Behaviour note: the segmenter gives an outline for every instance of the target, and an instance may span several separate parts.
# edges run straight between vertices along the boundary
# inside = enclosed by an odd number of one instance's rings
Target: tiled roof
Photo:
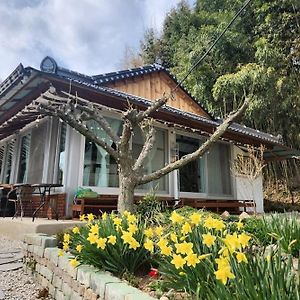
[[[105,94],[125,99],[130,99],[131,101],[145,105],[150,105],[151,101],[144,98],[129,94],[104,86],[102,83],[120,79],[124,76],[127,78],[141,75],[160,70],[165,70],[162,66],[156,65],[149,66],[116,72],[93,76],[90,76],[75,72],[64,68],[58,67],[53,59],[46,57],[41,64],[41,71],[38,71],[30,67],[25,68],[21,65],[3,82],[0,85],[0,96],[16,82],[22,79],[30,71],[45,73],[47,73],[51,76],[61,78],[98,91]],[[259,131],[236,123],[235,123],[230,126],[231,131],[239,133],[268,142],[276,144],[282,144],[281,139],[270,134]],[[200,123],[216,127],[223,121],[219,119],[213,120],[194,114],[182,111],[178,109],[168,106],[164,106],[163,110],[176,114],[183,117],[189,118]],[[47,67],[42,65],[45,60],[47,60]]]
[[[156,64],[152,64],[154,65],[151,65],[135,68],[119,71],[102,74],[93,76],[91,77],[94,79],[95,83],[100,85],[119,80],[123,80],[125,79],[132,78],[143,75],[155,72],[162,70],[166,70],[165,68],[160,65]]]

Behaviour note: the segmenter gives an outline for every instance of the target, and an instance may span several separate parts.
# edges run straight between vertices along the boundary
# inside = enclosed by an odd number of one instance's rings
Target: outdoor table
[[[40,204],[37,209],[33,212],[32,219],[33,222],[35,218],[37,213],[41,210],[40,209],[44,207],[48,200],[49,205],[51,205],[50,197],[51,195],[51,189],[58,188],[56,187],[61,187],[64,185],[58,184],[54,184],[42,183],[40,184],[32,184],[31,187],[37,189],[39,189],[38,190],[40,197]],[[56,209],[57,208],[51,207],[54,211],[56,215],[56,220],[58,220],[58,213]]]

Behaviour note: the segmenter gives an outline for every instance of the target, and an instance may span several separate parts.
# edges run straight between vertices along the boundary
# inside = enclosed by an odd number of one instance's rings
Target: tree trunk
[[[125,210],[131,212],[135,211],[134,210],[134,195],[135,183],[134,179],[129,176],[124,175],[120,171],[119,178],[119,186],[120,190],[118,198],[118,206],[117,208],[120,213],[124,212]]]

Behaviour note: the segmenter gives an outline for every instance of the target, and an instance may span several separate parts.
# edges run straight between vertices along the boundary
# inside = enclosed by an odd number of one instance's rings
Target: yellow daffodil
[[[70,260],[70,265],[75,268],[76,267],[77,267],[79,263],[76,259],[76,258]]]
[[[228,279],[234,279],[235,277],[233,273],[231,271],[230,266],[225,266],[221,268],[220,268],[216,271],[213,273],[216,275],[216,279],[221,280],[221,281],[224,285],[226,284]]]
[[[163,233],[163,227],[161,226],[159,226],[155,228],[155,232],[157,236],[161,236]]]
[[[220,258],[216,258],[215,261],[217,264],[218,265],[218,269],[224,268],[225,267],[230,266],[229,263],[229,259],[225,257],[218,257]]]
[[[224,227],[225,229],[225,225],[223,221],[221,220],[215,220],[214,223],[214,227],[216,230],[220,230],[221,231]]]
[[[185,254],[187,255],[193,252],[193,243],[183,242],[184,243],[179,243],[175,244],[176,252],[177,253],[181,254]]]
[[[190,266],[195,267],[200,261],[197,255],[193,253],[189,253],[185,258],[187,266]]]
[[[128,214],[127,217],[128,222],[131,223],[137,222],[135,221],[137,220],[135,215],[131,214]]]
[[[159,249],[161,250],[161,254],[166,256],[170,256],[172,253],[172,248],[169,246],[163,246]]]
[[[170,236],[171,242],[172,240],[175,244],[176,243],[178,242],[177,235],[175,233],[171,233]]]
[[[201,220],[201,215],[198,213],[194,213],[189,217],[190,219],[192,224],[197,225],[199,225]]]
[[[104,212],[101,217],[103,219],[101,220],[106,220],[107,218],[107,214],[108,213]]]
[[[173,224],[178,223],[182,223],[184,221],[184,217],[179,214],[175,211],[173,211],[171,215],[170,220],[171,220]]]
[[[204,225],[203,223],[204,227],[206,227],[208,229],[213,229],[215,225],[215,222],[216,220],[210,216],[204,221]]]
[[[183,267],[186,261],[185,260],[181,255],[178,255],[174,254],[173,256],[173,260],[172,258],[171,263],[176,267],[174,268],[179,269]]]
[[[144,243],[144,248],[150,252],[153,253],[154,249],[154,245],[152,240],[148,239],[146,239],[146,241]]]
[[[66,233],[65,233],[63,238],[64,242],[69,243],[70,241],[70,234]]]
[[[139,247],[140,247],[139,241],[138,243],[135,239],[136,238],[132,238],[129,243],[129,249],[134,249],[135,250]]]
[[[113,245],[117,244],[116,243],[116,236],[112,235],[111,235],[109,236],[108,237],[108,243],[112,244]]]
[[[96,244],[97,243],[98,235],[97,235],[90,233],[89,234],[87,240],[88,242],[89,240],[90,244]]]
[[[87,216],[88,221],[91,222],[94,220],[94,215],[91,213],[90,212]]]
[[[198,256],[199,261],[203,260],[210,256],[212,254],[203,254]]]
[[[209,234],[202,234],[203,242],[206,246],[210,247],[210,246],[214,245],[216,238],[213,234],[212,236],[211,233],[207,233]]]
[[[76,251],[80,253],[82,251],[83,247],[80,243],[79,245],[76,246]]]
[[[239,222],[236,223],[237,229],[240,230],[244,227],[244,225],[242,221],[240,219]]]
[[[114,225],[116,226],[120,226],[122,222],[122,219],[118,217],[114,217],[113,220]]]
[[[107,238],[98,238],[97,241],[97,248],[102,248],[100,249],[104,250],[106,246]]]
[[[124,243],[128,243],[128,245],[133,238],[132,233],[125,231],[124,231],[122,236],[121,237],[124,242]]]
[[[145,229],[144,232],[145,236],[148,238],[152,238],[154,233],[153,232],[152,228],[147,228],[149,229]]]
[[[61,248],[58,252],[58,256],[60,257],[64,255],[64,252]]]
[[[192,229],[189,223],[187,222],[185,222],[182,227],[182,231],[181,229],[182,234],[186,235],[187,234],[192,232]]]
[[[99,232],[99,228],[98,224],[94,224],[96,225],[92,225],[90,229],[90,233],[95,234],[93,235],[97,235]]]
[[[184,272],[179,272],[180,277],[181,276],[185,276],[187,274]]]
[[[244,262],[247,263],[248,261],[245,254],[241,252],[237,252],[236,255],[236,256],[238,263]]]
[[[250,236],[244,233],[241,233],[243,234],[238,235],[238,242],[240,243],[243,248],[247,247],[251,238]]]
[[[162,247],[166,247],[168,243],[169,242],[165,239],[163,238],[159,238],[161,239],[157,242],[157,246],[161,249]]]
[[[219,251],[218,253],[223,255],[225,257],[229,257],[229,253],[230,255],[228,248],[226,247],[222,247]]]
[[[68,251],[69,249],[69,244],[64,242],[63,245],[63,249],[64,251]]]
[[[86,217],[86,215],[84,214],[82,215],[80,215],[79,218],[80,221],[84,221]]]
[[[129,232],[133,234],[137,232],[138,231],[138,227],[134,224],[129,224],[128,229],[127,228],[128,232]]]
[[[224,244],[227,246],[228,250],[232,253],[237,249],[239,248],[240,244],[238,237],[236,233],[232,233],[234,234],[227,234],[223,240]]]
[[[72,231],[74,234],[79,234],[80,232],[80,230],[77,226],[73,228]]]

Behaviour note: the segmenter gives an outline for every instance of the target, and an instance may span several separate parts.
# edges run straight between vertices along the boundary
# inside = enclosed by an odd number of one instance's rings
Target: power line
[[[198,67],[198,66],[206,57],[211,51],[218,42],[232,25],[238,17],[242,12],[243,12],[244,8],[245,10],[252,0],[246,0],[242,7],[239,10],[234,16],[224,29],[216,39],[207,50],[197,61],[188,71],[186,75],[181,79],[171,92],[171,95],[179,86],[183,85],[182,84],[194,70],[194,69]]]

